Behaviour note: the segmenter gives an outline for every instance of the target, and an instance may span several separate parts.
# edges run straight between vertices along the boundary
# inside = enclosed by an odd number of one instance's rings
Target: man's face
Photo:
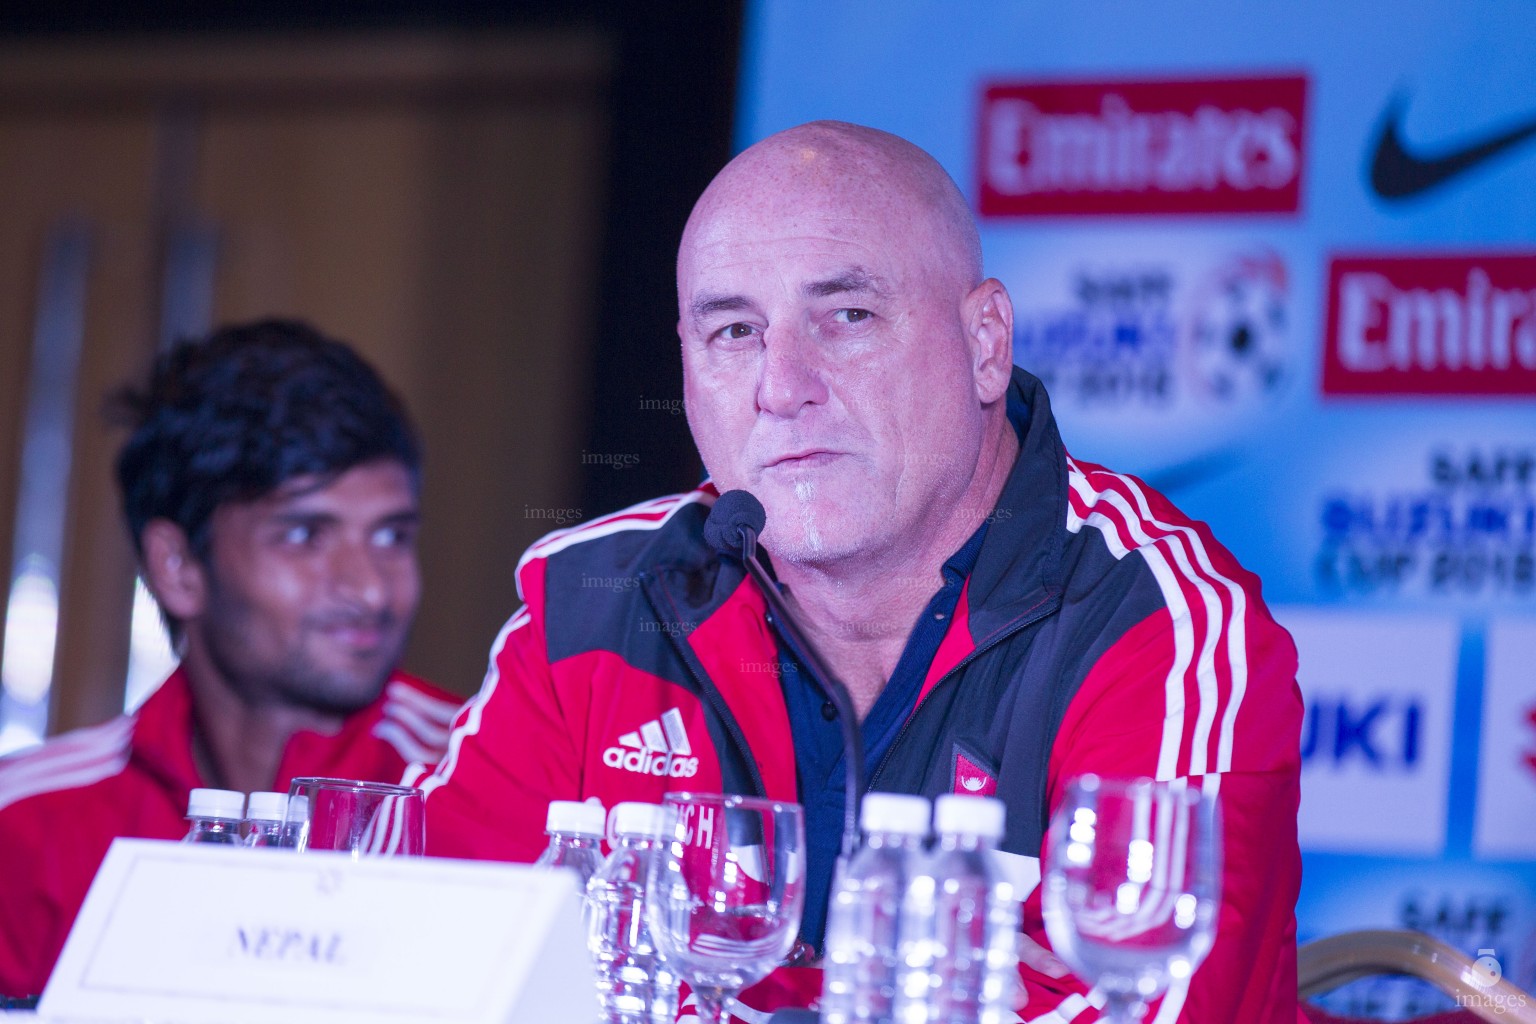
[[[689,424],[704,463],[721,491],[742,487],[757,496],[768,512],[764,541],[775,557],[813,565],[901,550],[947,521],[975,470],[984,429],[962,307],[968,287],[909,208],[866,192],[850,198],[835,188],[780,195],[770,185],[739,203],[717,203],[691,223],[679,256],[680,332]]]
[[[416,550],[418,503],[411,476],[398,461],[377,461],[346,470],[322,487],[315,476],[295,477],[257,501],[221,505],[210,523],[204,613],[184,622],[189,647],[198,643],[224,679],[247,703],[287,703],[343,714],[373,701],[401,654],[418,603],[420,587]]]

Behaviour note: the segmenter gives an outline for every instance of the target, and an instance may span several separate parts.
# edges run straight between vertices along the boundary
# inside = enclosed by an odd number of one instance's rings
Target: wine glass
[[[378,855],[422,856],[425,851],[424,794],[412,787],[376,782],[318,777],[300,777],[292,780],[283,833],[297,850],[330,850],[348,852],[354,857]]]
[[[667,962],[687,981],[697,1000],[701,1024],[720,1024],[726,1000],[765,976],[789,954],[798,933],[805,894],[804,829],[800,805],[742,796],[677,792],[665,795],[663,844],[651,866],[647,902],[652,939]]]
[[[1221,831],[1217,800],[1186,780],[1105,779],[1089,774],[1072,780],[1050,826],[1042,907],[1047,933],[1057,954],[1083,979],[1094,984],[1104,996],[1106,1019],[1131,1024],[1144,1018],[1148,1003],[1166,990],[1171,981],[1188,978],[1209,952],[1215,936],[1221,884]]]

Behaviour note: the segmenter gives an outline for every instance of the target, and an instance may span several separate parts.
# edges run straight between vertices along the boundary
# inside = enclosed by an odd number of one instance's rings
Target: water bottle
[[[244,817],[246,794],[236,791],[206,788],[191,789],[186,817],[191,824],[182,842],[242,845],[241,826]]]
[[[839,870],[832,887],[828,918],[825,963],[820,1011],[822,1024],[891,1024],[896,992],[900,912],[910,869],[922,855],[922,847],[928,833],[931,806],[926,798],[913,795],[871,792],[862,798],[861,827],[866,836],[861,847]]]
[[[245,835],[244,844],[248,847],[291,847],[285,827],[285,819],[288,803],[288,794],[279,792],[254,792],[249,795],[245,819]]]
[[[624,801],[613,810],[615,840],[612,851],[587,887],[589,918],[588,945],[595,963],[602,1020],[612,1024],[673,1024],[678,1010],[678,977],[660,957],[652,940],[646,913],[646,884],[651,864],[661,846],[662,810],[658,805]]]
[[[579,885],[584,888],[603,863],[601,845],[606,817],[603,806],[596,799],[585,802],[571,801],[551,801],[547,810],[546,827],[549,843],[534,863],[539,866],[573,868],[580,877]]]
[[[899,1024],[997,1024],[1012,1019],[1017,984],[1017,936],[1020,910],[1011,883],[1001,876],[992,858],[994,844],[1003,835],[1004,805],[994,798],[949,794],[936,799],[934,821],[938,840],[933,850],[910,875],[902,910],[898,996],[895,1016]]]

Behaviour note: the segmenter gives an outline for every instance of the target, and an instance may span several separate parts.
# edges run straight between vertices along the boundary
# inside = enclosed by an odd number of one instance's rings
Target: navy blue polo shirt
[[[781,643],[779,649],[781,677],[798,769],[799,799],[804,808],[807,854],[807,888],[801,938],[821,951],[833,871],[841,846],[845,815],[845,762],[841,723],[829,710],[827,696],[809,674]],[[893,672],[862,725],[866,785],[913,709],[929,669],[948,628],[967,578],[974,567],[988,526],[985,522],[942,567],[943,584],[919,616]]]

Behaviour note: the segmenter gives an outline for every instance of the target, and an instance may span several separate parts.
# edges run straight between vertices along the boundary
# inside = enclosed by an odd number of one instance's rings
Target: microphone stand
[[[800,628],[798,621],[757,555],[757,531],[743,523],[739,528],[741,560],[763,594],[775,618],[779,633],[792,655],[805,665],[835,707],[841,723],[845,754],[845,814],[841,859],[846,862],[857,849],[859,830],[859,810],[862,791],[863,743],[855,710],[847,687],[838,679]]]

